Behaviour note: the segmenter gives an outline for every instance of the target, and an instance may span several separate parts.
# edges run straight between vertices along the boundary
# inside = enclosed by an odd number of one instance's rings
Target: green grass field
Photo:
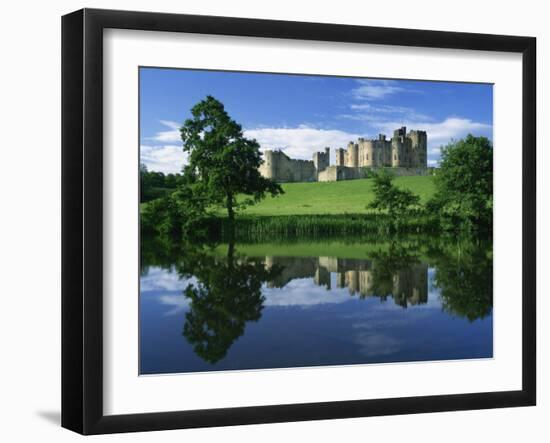
[[[289,215],[364,213],[369,212],[366,207],[373,198],[372,179],[360,179],[336,182],[292,183],[282,184],[285,194],[275,197],[268,197],[259,203],[245,209],[241,214],[246,215],[270,216]],[[432,176],[411,176],[409,177],[397,177],[394,182],[398,187],[410,190],[421,197],[422,204],[426,202],[433,194],[435,190]]]

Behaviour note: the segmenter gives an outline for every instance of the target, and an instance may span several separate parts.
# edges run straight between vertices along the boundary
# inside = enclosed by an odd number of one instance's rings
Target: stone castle
[[[376,139],[359,138],[356,142],[349,142],[347,149],[339,148],[335,149],[336,159],[336,165],[330,165],[330,148],[326,147],[324,152],[314,152],[312,160],[306,160],[292,159],[281,151],[274,151],[268,150],[264,152],[264,161],[259,170],[262,175],[278,182],[297,182],[336,181],[363,178],[366,174],[365,168],[373,169],[387,167],[394,168],[395,175],[424,175],[428,174],[427,161],[427,135],[425,131],[417,130],[406,131],[406,126],[395,130],[392,138],[388,140],[383,133]]]

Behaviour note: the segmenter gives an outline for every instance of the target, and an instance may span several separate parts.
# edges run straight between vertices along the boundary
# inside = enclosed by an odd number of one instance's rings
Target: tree
[[[188,180],[188,176],[184,176],[175,190],[165,195],[148,202],[141,210],[141,226],[142,232],[150,232],[166,236],[200,239],[205,237],[211,227],[212,217],[207,213],[206,204],[200,193],[195,190],[196,186],[192,180]]]
[[[464,139],[453,142],[442,148],[441,162],[435,176],[436,194],[427,207],[439,215],[441,226],[447,230],[455,230],[461,228],[468,231],[491,230],[492,226],[493,198],[493,145],[486,137],[476,137],[469,135]]]
[[[141,203],[165,197],[176,189],[177,185],[181,178],[180,174],[174,174],[170,173],[166,175],[163,172],[149,171],[145,164],[140,164],[139,171],[140,169],[140,201]]]
[[[419,197],[410,191],[397,188],[393,183],[394,176],[384,169],[373,176],[374,183],[373,187],[375,199],[367,206],[370,208],[380,210],[386,210],[392,219],[405,215],[409,212],[411,208],[418,205],[420,201]]]
[[[188,164],[184,169],[184,174],[193,177],[196,187],[210,204],[222,205],[226,208],[229,221],[232,227],[236,210],[260,200],[267,194],[276,195],[283,192],[280,186],[273,181],[262,176],[258,169],[262,162],[258,141],[243,137],[242,127],[227,114],[222,103],[211,96],[207,97],[191,109],[192,118],[186,120],[180,130],[184,151],[189,154]],[[248,198],[237,200],[238,194],[245,194]]]

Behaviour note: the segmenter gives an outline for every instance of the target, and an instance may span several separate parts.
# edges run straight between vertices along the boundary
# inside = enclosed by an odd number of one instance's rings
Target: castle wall
[[[333,165],[318,174],[318,182],[325,182],[358,179],[365,178],[367,175],[366,167],[353,168],[345,166],[337,166]],[[433,168],[425,168],[421,167],[413,168],[396,167],[391,169],[391,173],[396,176],[425,176],[433,174]],[[369,167],[374,173],[386,167]]]
[[[333,165],[318,174],[318,181],[321,182],[348,180],[354,179],[365,178],[365,171],[361,168],[355,168],[344,166],[335,166]]]
[[[269,178],[278,182],[305,182],[317,180],[317,173],[313,160],[307,160],[291,159],[281,151],[266,151],[264,154],[264,163],[260,166],[259,171],[264,177]]]

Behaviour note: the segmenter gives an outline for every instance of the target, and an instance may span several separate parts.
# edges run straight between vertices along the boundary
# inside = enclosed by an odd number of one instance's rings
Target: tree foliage
[[[208,213],[207,208],[208,203],[204,198],[201,193],[196,190],[196,184],[185,175],[179,179],[178,187],[172,192],[162,197],[148,202],[141,212],[141,226],[142,232],[153,232],[162,236],[181,237],[200,239],[206,236],[213,217]]]
[[[165,174],[162,172],[152,171],[148,171],[146,165],[140,163],[140,202],[147,202],[158,198],[165,197],[176,189],[181,179],[181,175],[171,173]]]
[[[441,226],[446,230],[463,230],[468,231],[491,230],[492,226],[493,200],[493,146],[487,138],[468,135],[466,138],[449,144],[442,149],[440,167],[435,175],[436,193],[433,199],[428,205],[428,209],[439,217]]]
[[[227,114],[223,104],[210,95],[191,108],[192,118],[186,120],[180,130],[184,150],[188,155],[188,164],[184,169],[184,174],[194,185],[194,191],[199,193],[211,204],[221,205],[226,208],[229,220],[233,223],[235,211],[249,204],[259,201],[267,194],[276,195],[283,192],[277,183],[262,176],[258,169],[262,162],[260,147],[256,140],[244,137],[242,127]],[[246,195],[244,199],[237,199],[237,195]]]
[[[419,196],[406,189],[400,189],[393,184],[394,175],[385,170],[383,170],[373,176],[374,184],[373,183],[374,199],[369,205],[369,208],[385,211],[389,214],[391,218],[402,216],[408,214],[412,208],[418,206],[420,201]]]

